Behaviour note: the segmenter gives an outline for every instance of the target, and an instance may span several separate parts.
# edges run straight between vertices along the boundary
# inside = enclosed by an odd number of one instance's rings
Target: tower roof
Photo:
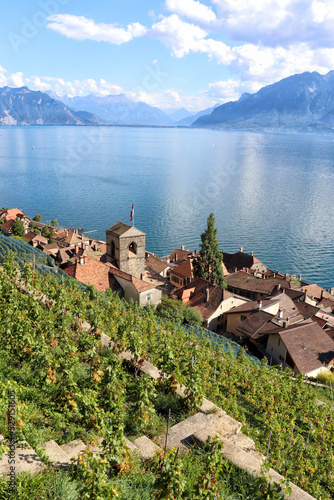
[[[120,238],[123,237],[142,236],[146,236],[146,234],[133,226],[126,224],[122,222],[118,221],[118,222],[109,228],[106,232],[108,233],[112,233]]]

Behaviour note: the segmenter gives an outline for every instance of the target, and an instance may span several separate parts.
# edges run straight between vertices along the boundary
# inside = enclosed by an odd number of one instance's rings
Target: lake
[[[192,250],[199,249],[200,236],[205,228],[208,215],[213,212],[215,216],[220,248],[227,252],[237,252],[241,245],[247,253],[251,251],[272,269],[290,273],[302,274],[302,279],[326,287],[334,286],[334,142],[332,136],[304,134],[278,134],[192,129],[115,127],[0,127],[0,206],[21,208],[31,217],[41,212],[44,222],[56,218],[63,227],[83,226],[88,235],[105,239],[105,230],[119,220],[129,223],[132,200],[135,204],[135,226],[147,233],[146,248],[162,256],[183,245]]]

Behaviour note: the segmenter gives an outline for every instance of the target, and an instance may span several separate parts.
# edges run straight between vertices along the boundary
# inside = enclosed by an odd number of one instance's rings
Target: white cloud
[[[89,40],[102,41],[118,45],[128,42],[134,38],[143,36],[146,31],[145,27],[138,23],[129,24],[126,28],[119,27],[114,24],[96,23],[94,21],[83,16],[78,16],[67,14],[57,14],[48,17],[49,24],[47,24],[47,28],[51,29],[69,38],[81,41],[84,40]]]
[[[192,24],[187,23],[183,21],[175,14],[168,17],[165,17],[160,21],[152,26],[149,35],[153,38],[157,39],[163,43],[175,56],[180,58],[187,54],[197,46],[199,41],[203,40],[207,36],[207,32],[201,28]]]
[[[177,14],[182,17],[185,17],[193,21],[200,23],[210,23],[216,20],[216,16],[211,8],[195,0],[166,0],[165,4],[166,8],[169,12]]]
[[[170,16],[165,17],[160,21],[152,26],[149,36],[162,42],[176,57],[181,58],[191,52],[203,53],[207,53],[210,58],[215,57],[219,63],[226,64],[230,63],[233,58],[231,55],[231,48],[223,42],[205,38],[209,35],[205,30],[199,27],[181,20],[175,13]]]

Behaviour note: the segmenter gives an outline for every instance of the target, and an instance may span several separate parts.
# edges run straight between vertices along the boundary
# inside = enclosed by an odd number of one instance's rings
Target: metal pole
[[[270,444],[271,440],[272,431],[270,431],[269,440],[268,442],[267,455],[266,455],[268,459],[268,457],[270,448]]]
[[[288,466],[289,458],[289,454],[291,446],[293,434],[294,428],[294,424],[292,427],[290,439],[288,451],[287,456],[288,456],[286,464],[286,466]]]
[[[312,424],[310,421],[310,425],[308,434],[306,446],[305,450],[307,450],[309,442],[310,435]]]
[[[171,412],[171,409],[169,408],[168,414],[167,427],[165,443],[164,454],[166,454],[167,445],[168,437],[169,428]]]

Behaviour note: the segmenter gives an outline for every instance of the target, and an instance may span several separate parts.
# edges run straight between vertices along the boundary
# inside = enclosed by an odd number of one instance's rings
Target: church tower
[[[117,222],[106,231],[107,256],[109,261],[115,261],[120,270],[140,278],[145,269],[145,240],[146,234],[134,227],[122,222]]]

